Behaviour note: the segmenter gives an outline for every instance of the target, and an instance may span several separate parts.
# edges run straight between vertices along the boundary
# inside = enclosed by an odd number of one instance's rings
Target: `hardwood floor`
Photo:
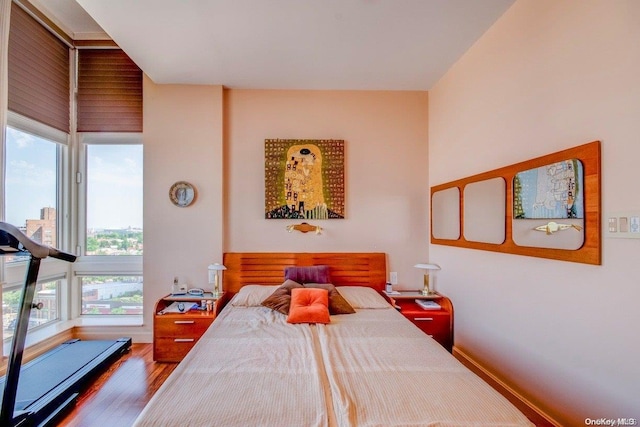
[[[75,408],[59,421],[58,426],[97,427],[102,427],[106,425],[117,427],[126,427],[131,426],[148,401],[175,368],[178,363],[157,363],[153,361],[152,344],[133,344],[130,352],[124,355],[114,363],[102,374],[79,396]]]

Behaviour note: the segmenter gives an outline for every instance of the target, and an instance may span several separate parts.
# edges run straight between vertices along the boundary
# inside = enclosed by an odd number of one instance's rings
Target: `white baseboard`
[[[555,420],[541,409],[519,393],[497,376],[478,362],[470,355],[454,345],[453,354],[456,358],[490,385],[505,397],[529,418],[538,427],[546,426],[555,427],[560,427],[563,425]]]

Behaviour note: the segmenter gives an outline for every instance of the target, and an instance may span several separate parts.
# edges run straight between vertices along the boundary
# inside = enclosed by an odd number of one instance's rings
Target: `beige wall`
[[[225,179],[225,251],[339,251],[372,251],[387,252],[390,271],[398,271],[399,287],[419,288],[420,275],[412,265],[427,260],[427,112],[428,98],[425,92],[312,91],[228,90],[225,95],[225,163],[227,168]],[[302,222],[294,220],[264,220],[264,142],[265,138],[326,139],[345,139],[346,220],[308,221],[323,226],[323,235],[285,231],[287,225]]]
[[[190,287],[208,287],[207,265],[222,259],[223,137],[222,120],[223,91],[221,86],[156,85],[149,78],[144,79],[144,218],[144,273],[145,329],[151,330],[154,301],[170,292],[174,276],[188,283]],[[197,197],[195,203],[185,208],[176,207],[169,201],[169,188],[177,181],[188,181],[197,188]]]
[[[153,303],[169,291],[173,277],[177,275],[192,286],[207,287],[206,266],[212,262],[221,262],[223,251],[386,251],[390,270],[398,272],[400,288],[419,288],[420,274],[412,265],[427,260],[427,132],[428,98],[426,92],[310,91],[223,90],[220,86],[156,85],[146,77],[144,84],[144,159],[145,163],[144,222],[145,331],[151,332]],[[346,220],[309,221],[324,227],[323,235],[288,233],[285,226],[302,221],[264,219],[264,142],[265,138],[329,138],[345,140]],[[168,189],[178,179],[194,183],[199,193],[196,202],[188,208],[177,208],[169,202]]]
[[[519,0],[458,62],[430,92],[429,185],[435,185],[596,140],[602,140],[602,166],[603,220],[607,212],[640,209],[637,160],[640,156],[640,6],[637,0]],[[640,310],[636,307],[640,297],[640,240],[603,239],[603,266],[594,266],[434,245],[430,245],[430,260],[441,264],[440,284],[456,305],[456,345],[510,380],[533,401],[565,425],[583,425],[586,417],[640,417],[640,371],[637,360],[640,352]]]

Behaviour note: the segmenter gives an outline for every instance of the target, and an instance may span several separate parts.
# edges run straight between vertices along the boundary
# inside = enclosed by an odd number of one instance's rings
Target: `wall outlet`
[[[398,279],[397,272],[390,272],[390,283],[393,285],[397,285],[398,283]]]

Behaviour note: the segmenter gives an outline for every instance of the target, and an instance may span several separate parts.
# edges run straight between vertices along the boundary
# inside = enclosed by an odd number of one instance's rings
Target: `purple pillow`
[[[329,266],[325,265],[320,265],[318,266],[312,266],[298,267],[294,266],[285,268],[285,280],[289,279],[299,283],[316,283],[325,284],[330,283]]]

